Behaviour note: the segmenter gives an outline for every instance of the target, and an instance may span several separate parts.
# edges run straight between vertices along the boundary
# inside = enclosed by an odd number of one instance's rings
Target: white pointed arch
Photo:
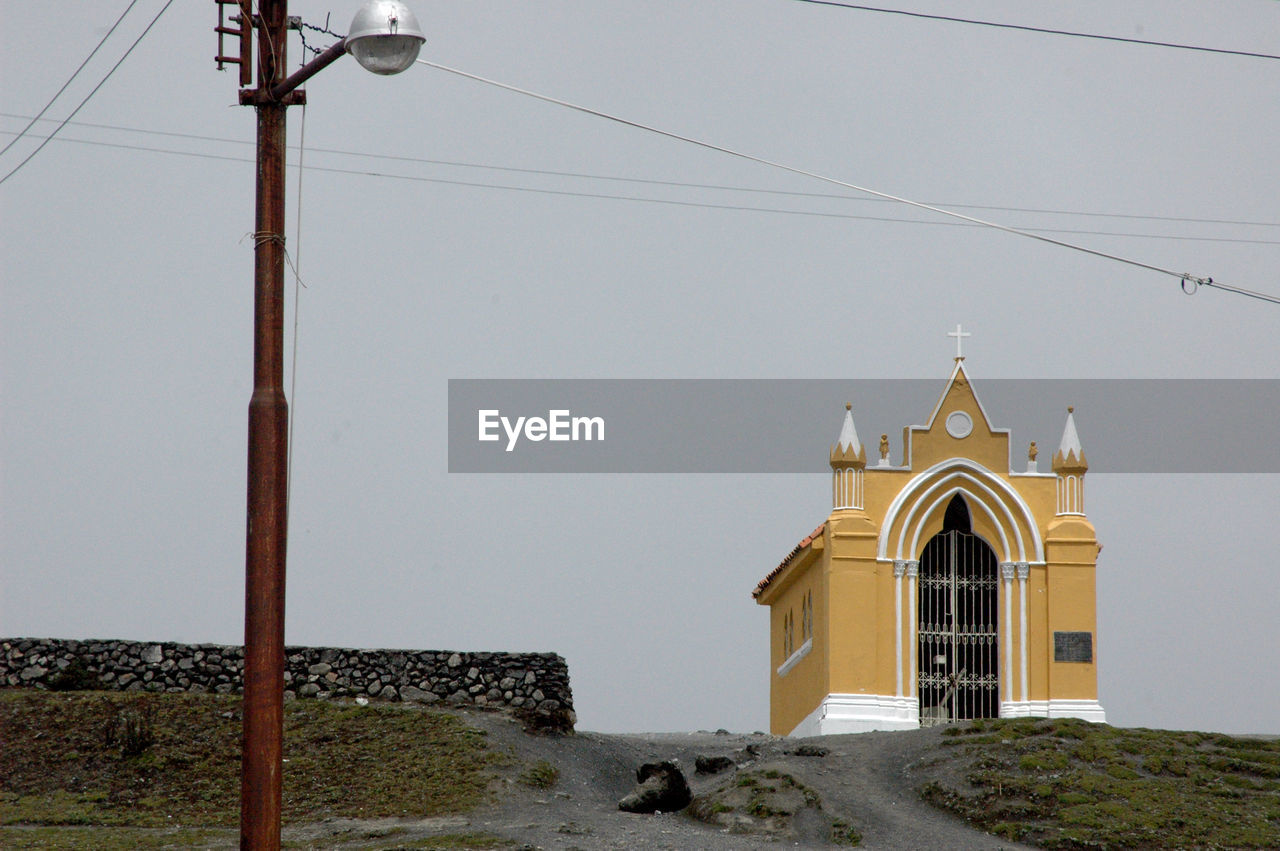
[[[941,493],[927,505],[921,502],[912,507],[912,512],[917,512],[922,520],[935,515],[936,508],[947,505],[955,495],[970,496],[965,502],[969,512],[984,514],[995,528],[999,538],[999,547],[996,542],[988,541],[993,551],[1006,553],[1010,551],[1008,534],[997,516],[985,502],[973,500],[969,491],[964,487],[958,485]],[[919,553],[924,548],[921,539],[925,526],[923,522],[908,524],[912,531],[908,552]]]
[[[898,493],[889,507],[882,525],[878,545],[877,558],[882,560],[911,559],[917,557],[926,525],[937,509],[956,494],[963,494],[971,511],[986,517],[996,531],[998,540],[989,541],[1001,561],[1044,564],[1043,542],[1034,516],[1025,500],[1013,487],[976,462],[958,457],[940,462],[917,475]]]

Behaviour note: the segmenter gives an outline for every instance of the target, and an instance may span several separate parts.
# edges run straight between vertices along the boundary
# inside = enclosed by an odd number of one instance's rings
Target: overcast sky
[[[447,471],[448,378],[936,378],[941,393],[955,351],[946,331],[965,324],[967,366],[981,396],[983,378],[1280,378],[1280,307],[1215,290],[1183,295],[1177,279],[999,232],[965,226],[419,66],[396,78],[374,77],[347,58],[311,80],[306,111],[290,110],[290,144],[306,141],[301,186],[291,150],[288,248],[302,273],[286,638],[290,644],[559,652],[567,658],[583,729],[765,729],[768,722],[768,617],[749,592],[830,510],[826,443],[812,446],[812,472],[789,475],[459,475]],[[0,634],[241,643],[243,620],[246,413],[251,389],[253,110],[236,105],[236,73],[215,71],[214,4],[176,2],[55,141],[0,186]],[[780,0],[417,3],[430,60],[853,183],[946,206],[1167,268],[1280,294],[1278,61],[970,26]],[[1111,475],[1094,465],[1085,502],[1105,549],[1098,566],[1100,699],[1115,724],[1277,733],[1275,519],[1280,506],[1276,475]],[[968,2],[966,18],[1266,53],[1280,51],[1280,6],[1268,0],[1107,2]],[[4,3],[6,48],[0,56],[0,146],[44,107],[128,4]],[[164,4],[142,0],[46,116],[65,119]],[[293,2],[290,12],[344,32],[356,3]],[[0,158],[2,177],[56,124],[39,123]],[[875,399],[857,399],[854,413],[866,437],[910,423],[879,423]],[[1106,411],[1077,410],[1083,448]],[[956,15],[958,4],[913,0],[899,8]],[[1259,433],[1241,454],[1277,453],[1274,433]],[[830,398],[830,442],[838,435],[845,398]],[[736,424],[709,418],[704,428],[731,443]],[[1012,436],[1055,446],[1060,432]]]

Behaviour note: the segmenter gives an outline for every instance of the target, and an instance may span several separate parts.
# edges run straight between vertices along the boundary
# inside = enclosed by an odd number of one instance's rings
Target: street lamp
[[[287,0],[220,0],[239,6],[241,49],[239,60],[219,55],[218,60],[241,64],[241,84],[247,86],[253,30],[259,31],[257,87],[240,89],[240,103],[256,107],[257,122],[254,332],[254,388],[249,407],[246,560],[246,585],[241,794],[241,849],[279,850],[281,824],[285,573],[287,533],[287,476],[288,408],[283,385],[283,321],[285,205],[284,191],[286,108],[305,101],[305,93],[296,87],[348,51],[366,68],[378,74],[395,74],[411,66],[425,38],[413,13],[399,0],[366,0],[354,18],[349,35],[286,78]],[[218,26],[220,36],[234,30]]]
[[[396,74],[408,69],[414,62],[425,39],[412,12],[402,3],[391,0],[368,0],[354,16],[345,41],[346,49],[366,70],[383,75]]]

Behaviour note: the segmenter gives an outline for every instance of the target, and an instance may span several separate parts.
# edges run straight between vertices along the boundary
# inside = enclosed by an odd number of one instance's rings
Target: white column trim
[[[905,568],[908,579],[908,591],[909,597],[908,610],[909,624],[908,628],[909,654],[910,663],[909,672],[909,685],[914,699],[919,700],[915,696],[918,692],[917,686],[918,676],[917,668],[918,664],[918,638],[917,631],[918,625],[917,590],[919,566],[919,560],[910,560],[905,562]]]
[[[1027,623],[1027,583],[1030,568],[1028,562],[1016,562],[1016,571],[1019,584],[1020,629],[1021,702],[1027,703],[1029,699],[1029,669]]]
[[[896,658],[896,697],[902,697],[904,688],[903,675],[903,630],[902,583],[906,570],[906,562],[902,560],[895,560],[893,571],[894,578],[896,627],[895,634]]]
[[[1013,649],[1014,639],[1012,613],[1012,602],[1013,582],[1015,575],[1015,562],[1005,562],[1000,564],[1001,572],[1004,585],[1004,619],[1003,630],[1005,634],[1005,661],[1003,677],[1007,687],[1004,691],[1006,700],[1012,700],[1014,693],[1014,684]]]
[[[832,491],[833,510],[843,510],[847,509],[862,510],[865,488],[863,468],[858,467],[840,467],[833,468]]]

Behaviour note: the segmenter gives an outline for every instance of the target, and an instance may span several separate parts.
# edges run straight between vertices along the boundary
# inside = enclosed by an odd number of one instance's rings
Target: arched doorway
[[[999,716],[998,566],[994,551],[979,537],[972,534],[968,505],[959,493],[952,498],[946,510],[942,530],[927,543],[919,561],[918,635],[919,671],[917,684],[922,727],[958,720]]]

